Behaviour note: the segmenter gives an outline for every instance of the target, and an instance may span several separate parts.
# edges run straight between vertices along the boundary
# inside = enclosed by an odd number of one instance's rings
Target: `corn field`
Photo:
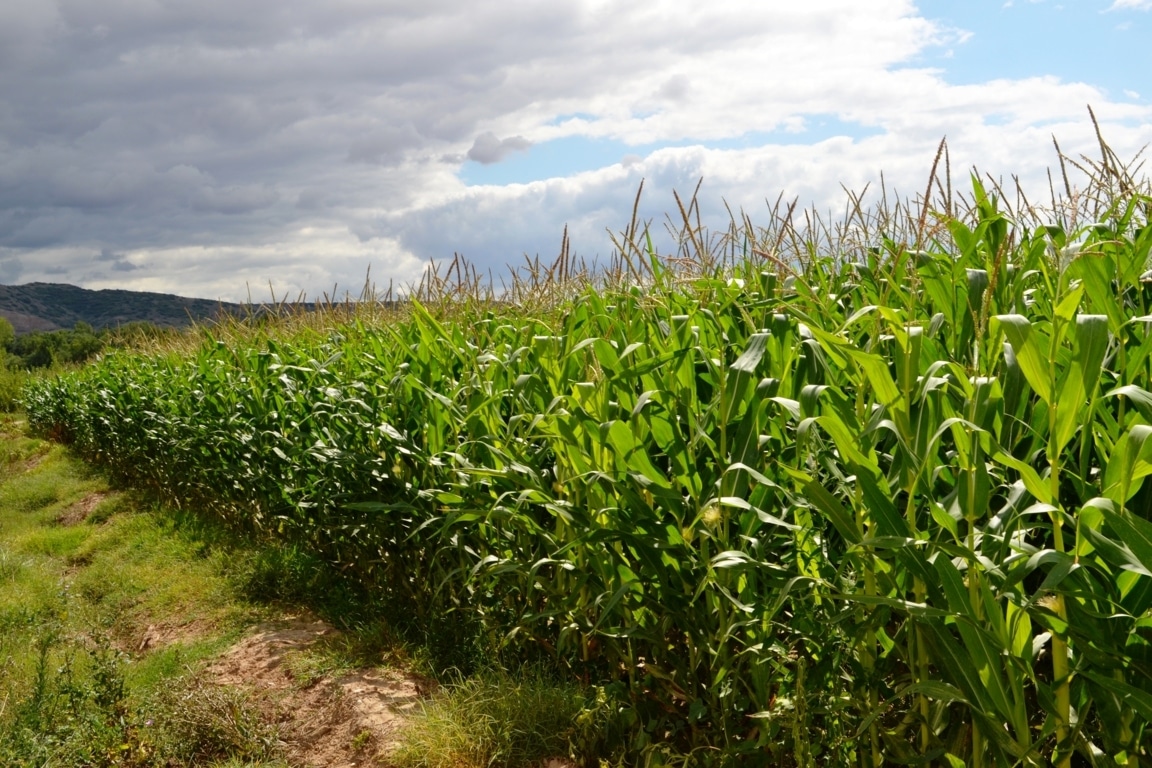
[[[23,396],[31,426],[65,441],[128,481],[256,531],[306,546],[376,593],[407,605],[420,622],[459,614],[504,651],[545,654],[580,679],[600,685],[629,729],[632,759],[706,765],[1152,766],[1152,483],[1152,289],[1148,187],[1101,142],[1101,160],[1061,158],[1062,191],[1041,207],[974,173],[970,192],[956,193],[937,156],[925,194],[914,201],[865,205],[854,196],[839,223],[777,203],[764,228],[736,215],[728,231],[706,231],[694,199],[678,206],[675,253],[657,254],[647,226],[635,220],[617,237],[618,259],[602,270],[580,265],[565,251],[551,268],[533,262],[502,295],[492,296],[462,261],[377,319],[370,308],[282,331],[236,327],[202,330],[198,347],[152,354],[114,353],[78,372],[34,382]],[[1069,167],[1089,180],[1082,191],[1068,184]]]

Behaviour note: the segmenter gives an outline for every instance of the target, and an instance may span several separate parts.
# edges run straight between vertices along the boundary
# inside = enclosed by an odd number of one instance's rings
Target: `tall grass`
[[[631,731],[632,758],[721,764],[870,765],[924,761],[955,765],[1069,765],[1074,753],[1091,765],[1142,764],[1151,758],[1152,486],[1152,433],[1149,187],[1101,141],[1101,160],[1066,158],[1044,206],[975,173],[966,192],[954,189],[943,143],[922,196],[912,200],[850,198],[842,221],[777,202],[763,226],[739,214],[722,233],[703,228],[696,199],[677,200],[676,251],[660,255],[635,213],[606,269],[581,267],[565,248],[550,268],[533,263],[497,295],[459,258],[445,273],[431,272],[409,301],[362,307],[336,320],[298,318],[287,333],[233,326],[205,333],[197,347],[149,356],[114,354],[84,371],[32,384],[24,397],[31,425],[64,438],[129,479],[310,550],[409,611],[416,625],[470,627],[505,654],[549,658],[581,679],[602,683]]]
[[[424,703],[418,715],[405,727],[400,747],[388,758],[396,765],[406,768],[461,768],[497,765],[513,768],[537,768],[552,759],[565,757],[571,742],[581,740],[581,713],[594,718],[593,707],[588,707],[577,687],[563,684],[521,670],[515,679],[500,673],[484,673],[459,682],[439,692]]]

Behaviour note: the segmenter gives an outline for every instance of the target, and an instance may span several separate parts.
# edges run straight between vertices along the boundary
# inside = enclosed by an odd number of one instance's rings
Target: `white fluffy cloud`
[[[958,85],[924,63],[926,52],[963,44],[964,33],[926,19],[909,0],[815,0],[795,7],[741,0],[626,2],[622,0],[429,0],[424,3],[299,0],[142,2],[135,0],[8,0],[0,6],[0,279],[67,281],[93,287],[126,287],[232,299],[245,299],[250,285],[317,295],[337,284],[356,293],[370,264],[377,283],[416,280],[423,263],[460,252],[495,270],[527,253],[554,251],[565,223],[571,225],[576,249],[589,257],[609,254],[606,229],[623,227],[640,178],[647,178],[646,212],[657,218],[672,207],[671,189],[689,190],[703,177],[702,203],[720,212],[722,199],[753,209],[782,192],[829,204],[847,186],[878,182],[880,172],[903,189],[922,185],[938,141],[947,134],[957,170],[973,163],[995,173],[1039,174],[1053,159],[1051,133],[1070,151],[1089,151],[1095,139],[1083,105],[1091,103],[1121,155],[1152,139],[1148,106],[1114,101],[1092,85],[1046,78]],[[553,139],[608,139],[628,145],[699,144],[632,153],[627,162],[524,185],[466,187],[457,175],[463,163],[503,163]],[[821,114],[866,128],[867,138],[769,143],[737,149],[708,149],[718,141],[768,132],[796,131]],[[1147,8],[1145,0],[1116,0],[1112,7]]]

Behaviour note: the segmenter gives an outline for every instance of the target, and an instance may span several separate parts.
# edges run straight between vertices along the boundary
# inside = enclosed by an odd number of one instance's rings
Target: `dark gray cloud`
[[[547,140],[577,133],[638,145],[731,137],[788,126],[804,115],[825,114],[894,131],[934,145],[943,132],[958,138],[957,116],[984,146],[1006,146],[1003,135],[1026,136],[1016,125],[985,137],[980,116],[989,109],[1054,121],[1052,104],[1101,104],[1098,92],[1049,83],[949,89],[938,77],[908,65],[943,34],[906,0],[816,0],[801,7],[741,1],[631,0],[183,0],[0,0],[0,281],[56,279],[94,287],[120,286],[242,300],[249,285],[318,294],[336,282],[358,288],[369,262],[376,279],[412,280],[425,260],[464,251],[496,269],[525,253],[548,252],[568,222],[590,256],[609,252],[605,230],[626,218],[640,173],[648,175],[651,189],[692,188],[700,172],[716,172],[685,148],[660,159],[627,154],[627,169],[519,189],[466,189],[455,174],[468,159],[489,166]],[[753,188],[766,195],[791,186],[795,178],[757,176],[741,168],[718,174],[733,187],[712,186],[714,201]],[[828,168],[885,167],[876,157],[861,160],[842,148],[820,159]],[[906,140],[891,154],[899,163],[908,153]],[[670,197],[653,195],[659,210],[668,210]],[[788,167],[802,180],[819,172]],[[581,128],[563,129],[564,120],[584,121]],[[1146,124],[1148,110],[1130,113]]]
[[[127,259],[124,255],[115,253],[108,249],[104,249],[94,258],[98,262],[107,262],[110,269],[116,272],[131,272],[139,269],[140,267]]]
[[[118,0],[5,0],[0,9],[0,247],[22,254],[31,272],[83,275],[92,252],[195,247],[262,248],[304,231],[352,231],[380,207],[407,207],[433,183],[418,167],[434,170],[442,154],[461,154],[477,134],[477,126],[534,100],[544,91],[542,84],[512,91],[503,88],[509,66],[553,53],[549,31],[573,27],[579,10],[572,5],[518,1],[494,3],[284,0],[237,3],[231,0],[142,4]],[[21,272],[10,265],[0,275],[6,280],[19,279]]]
[[[478,136],[467,153],[467,158],[474,161],[485,165],[499,162],[514,152],[525,151],[531,147],[531,142],[519,136],[500,139],[492,132],[485,132]]]
[[[297,209],[304,211],[316,211],[325,207],[326,203],[326,199],[324,193],[316,189],[305,189],[299,193],[296,205]]]
[[[376,276],[411,276],[420,259],[440,257],[403,229],[381,230],[384,214],[447,205],[461,190],[452,173],[467,159],[490,165],[532,145],[528,129],[561,114],[589,111],[626,117],[652,96],[685,104],[692,98],[683,61],[756,42],[765,34],[746,18],[739,4],[688,15],[677,0],[646,9],[620,0],[476,0],[378,0],[207,0],[143,3],[126,0],[5,0],[0,5],[0,249],[16,258],[2,274],[8,280],[60,274],[78,283],[115,273],[128,285],[241,294],[243,281],[283,280],[312,292],[373,262]],[[806,35],[812,28],[811,14],[777,13],[772,30]],[[484,236],[457,227],[458,248],[465,250]],[[839,14],[836,2],[817,13],[825,26]],[[93,260],[92,253],[122,254],[119,260]]]

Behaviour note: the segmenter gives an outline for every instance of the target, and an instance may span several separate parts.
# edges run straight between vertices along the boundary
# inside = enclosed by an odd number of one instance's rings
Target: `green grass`
[[[70,555],[80,548],[89,537],[90,531],[84,528],[61,528],[57,529],[39,530],[27,533],[16,541],[16,545],[20,551],[31,554],[55,557],[62,557]]]
[[[567,758],[570,749],[592,746],[580,743],[586,719],[588,732],[599,735],[594,707],[587,707],[583,692],[578,686],[558,684],[555,680],[521,669],[515,676],[497,672],[485,672],[446,687],[427,701],[401,736],[401,745],[391,759],[399,768],[483,768],[494,765],[510,768],[534,768],[550,758]]]
[[[228,568],[229,555],[133,496],[111,489],[103,478],[64,451],[25,437],[15,419],[4,423],[5,473],[0,478],[0,765],[206,765],[236,756],[275,761],[275,738],[238,693],[225,702],[189,674],[225,647],[260,612],[245,600]],[[135,651],[143,630],[151,623],[191,627],[194,633],[150,654]],[[104,498],[86,519],[63,525],[58,516],[95,493]],[[227,703],[227,717],[212,714]]]
[[[11,413],[17,411],[19,407],[19,398],[23,388],[31,377],[28,372],[6,365],[7,361],[3,358],[8,356],[6,350],[0,350],[0,413]]]
[[[229,647],[236,637],[234,632],[213,633],[206,637],[172,644],[136,659],[125,669],[125,679],[131,688],[146,691],[158,691],[172,681],[187,675],[189,669],[198,669],[203,662],[210,661]]]
[[[26,567],[26,561],[5,548],[0,548],[0,583],[5,583],[17,579]]]
[[[247,609],[236,606],[237,592],[223,575],[229,555],[223,550],[204,552],[201,543],[183,536],[181,531],[158,514],[128,516],[113,526],[102,526],[86,545],[78,548],[71,556],[74,561],[84,562],[86,567],[72,578],[73,589],[94,604],[100,605],[121,621],[141,626],[156,620],[186,616],[191,611],[203,622],[227,626]]]
[[[57,504],[61,498],[61,488],[55,485],[55,478],[45,474],[38,474],[19,478],[6,486],[3,493],[0,497],[0,502],[15,510],[28,513],[43,511]]]

